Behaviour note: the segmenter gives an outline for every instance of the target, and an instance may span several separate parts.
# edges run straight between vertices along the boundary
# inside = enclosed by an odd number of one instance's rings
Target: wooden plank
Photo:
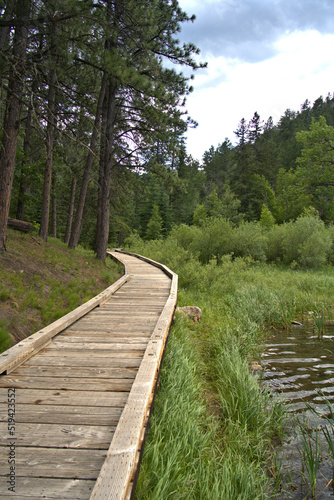
[[[58,351],[52,350],[47,353],[48,354],[39,355],[38,358],[34,357],[25,362],[25,366],[34,366],[38,365],[45,366],[68,366],[79,367],[83,366],[87,367],[108,368],[138,368],[141,362],[141,357],[122,358],[120,357],[115,358],[103,357],[97,355],[88,357],[84,356],[75,357],[67,355],[62,355]]]
[[[102,449],[107,450],[109,446],[116,427],[112,426],[83,425],[61,424],[29,423],[23,423],[21,422],[17,424],[17,430],[15,438],[15,442],[17,446],[25,446],[38,447],[36,446],[59,448],[69,448]],[[6,437],[7,433],[7,422],[0,422],[0,436]],[[2,437],[0,444],[4,445],[6,442]],[[7,444],[11,440],[8,437]]]
[[[97,324],[93,325],[88,323],[84,324],[76,325],[71,328],[66,330],[66,333],[79,332],[90,332],[92,335],[102,333],[110,334],[117,333],[124,333],[130,334],[132,333],[137,334],[142,332],[146,335],[152,332],[152,323],[140,324],[132,325],[130,330],[129,325],[124,323],[116,324]]]
[[[149,311],[148,308],[143,308],[134,310],[134,308],[125,309],[119,310],[106,310],[102,309],[97,311],[95,310],[91,312],[88,316],[84,316],[86,320],[93,320],[101,318],[104,319],[110,318],[112,321],[114,318],[121,317],[121,318],[128,317],[129,313],[131,314],[131,319],[141,318],[145,317],[154,318],[159,318],[162,308],[159,308],[159,310],[153,311]],[[80,320],[84,322],[84,319]]]
[[[9,498],[17,500],[34,500],[38,499],[55,500],[88,500],[96,480],[62,479],[42,478],[44,479],[28,477],[26,478],[21,477],[15,481],[15,493],[8,491],[8,478],[2,476],[0,479],[0,484],[1,498]]]
[[[127,351],[125,352],[108,349],[102,350],[101,349],[97,350],[89,349],[89,355],[94,359],[100,359],[103,363],[103,358],[107,358],[110,363],[114,360],[110,358],[110,354],[112,350],[112,357],[115,359],[120,358],[120,363],[122,358],[126,359],[135,358],[142,358],[142,354],[143,354],[141,350],[133,351]],[[43,355],[46,354],[49,356],[55,356],[71,358],[82,358],[88,355],[87,351],[86,353],[81,349],[77,349],[73,348],[66,351],[66,349],[59,349],[58,346],[55,346],[51,348],[45,348],[43,351]]]
[[[62,335],[62,338],[66,340],[66,342],[103,342],[114,343],[112,342],[121,343],[126,343],[130,344],[135,343],[135,344],[142,343],[146,343],[150,336],[148,333],[144,336],[140,336],[138,333],[134,338],[131,334],[133,332],[126,332],[129,334],[127,336],[120,334],[113,334],[102,332],[93,333],[81,332],[72,332],[67,332]]]
[[[57,341],[53,341],[48,345],[48,350],[57,349],[66,349],[67,352],[78,351],[88,351],[92,350],[96,351],[100,350],[113,352],[120,351],[126,352],[127,351],[144,351],[147,346],[147,342],[139,343],[134,343],[128,344],[126,341],[125,343],[109,342],[100,343],[94,342],[84,342],[73,344],[70,342],[66,342],[66,338],[62,338]]]
[[[114,392],[119,391],[130,391],[133,381],[130,379],[118,379],[88,378],[80,377],[76,378],[56,377],[58,378],[48,376],[38,377],[16,376],[9,375],[1,378],[0,381],[0,387],[20,389],[50,389],[86,391],[110,391]]]
[[[57,378],[69,377],[78,378],[83,378],[87,377],[91,378],[116,379],[129,379],[133,380],[137,374],[137,370],[124,368],[111,368],[89,367],[85,366],[84,368],[63,366],[60,371],[58,366],[49,366],[45,365],[27,366],[24,364],[15,370],[15,376],[41,377],[45,376]]]
[[[80,335],[76,335],[71,332],[70,331],[67,335],[63,335],[59,341],[53,341],[52,345],[59,345],[59,343],[74,344],[81,343],[100,344],[115,344],[119,346],[121,345],[134,346],[146,346],[149,339],[149,335],[147,333],[146,337],[140,337],[138,336],[134,338],[133,337],[115,336],[104,334],[94,336],[85,334]]]
[[[129,299],[124,296],[121,296],[115,293],[109,301],[104,304],[103,309],[108,310],[114,308],[118,308],[121,306],[126,309],[131,309],[131,310],[135,307],[140,307],[159,308],[163,308],[165,304],[165,297],[150,297],[140,296]]]
[[[58,449],[38,447],[21,447],[16,449],[15,464],[16,476],[18,483],[20,477],[60,478],[77,479],[95,479],[97,476],[105,458],[106,452],[103,450],[96,450],[74,449],[70,448],[66,449],[56,448]],[[8,451],[7,447],[0,447],[0,462],[5,463],[8,458]]]
[[[22,404],[39,405],[85,406],[87,406],[87,402],[91,406],[96,406],[100,407],[104,406],[109,407],[123,407],[127,401],[129,392],[112,392],[90,391],[79,391],[40,389],[28,389],[24,390],[16,390],[15,395],[16,409],[19,413]],[[0,388],[0,403],[5,404],[7,409],[8,399],[8,389]]]
[[[55,405],[51,406],[42,404],[36,405],[31,405],[21,404],[19,409],[16,413],[15,417],[17,426],[16,433],[19,433],[19,423],[34,423],[84,425],[95,425],[99,426],[103,425],[112,426],[116,426],[123,411],[123,407],[89,406],[86,400],[86,406],[69,406],[65,407]],[[0,417],[0,422],[7,422],[7,417],[5,405],[0,404],[0,408],[1,412]]]

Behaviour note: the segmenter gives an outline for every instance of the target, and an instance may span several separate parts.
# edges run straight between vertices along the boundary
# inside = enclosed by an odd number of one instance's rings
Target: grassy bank
[[[219,499],[267,499],[275,496],[275,486],[280,482],[275,469],[275,444],[282,436],[284,425],[284,412],[281,405],[259,390],[257,381],[250,372],[251,361],[260,360],[263,343],[268,327],[286,327],[294,320],[305,321],[310,312],[325,307],[330,314],[334,296],[334,273],[331,267],[321,270],[296,270],[280,265],[257,263],[247,258],[237,258],[232,261],[230,256],[223,256],[219,266],[214,258],[207,264],[202,264],[192,255],[181,248],[171,238],[164,241],[145,242],[132,240],[132,250],[164,263],[179,274],[179,305],[197,305],[204,311],[201,321],[196,324],[177,316],[170,335],[161,374],[161,381],[154,408],[136,492],[136,499],[186,498]]]
[[[23,234],[12,230],[8,230],[7,254],[0,254],[0,352],[69,312],[94,296],[118,279],[121,269],[112,259],[107,259],[107,265],[103,264],[95,258],[93,252],[79,247],[75,252],[70,250],[61,241],[50,238],[46,243],[36,235]]]

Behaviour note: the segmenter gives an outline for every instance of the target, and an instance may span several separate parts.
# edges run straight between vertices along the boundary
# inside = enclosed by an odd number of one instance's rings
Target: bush
[[[260,261],[266,261],[266,253],[267,239],[259,224],[252,222],[247,222],[234,229],[233,234],[233,248],[234,256],[243,257],[251,257],[255,260]]]
[[[205,221],[201,229],[197,229],[197,234],[190,245],[190,249],[193,254],[198,256],[201,263],[208,263],[211,259],[216,258],[219,264],[223,255],[231,253],[233,248],[232,245],[232,236],[233,230],[229,222],[222,218],[211,218]]]
[[[332,240],[329,232],[325,227],[324,222],[319,217],[312,215],[301,216],[294,222],[287,224],[282,246],[283,246],[283,257],[285,263],[290,264],[296,261],[300,266],[309,268],[318,267],[325,264],[330,252],[332,245]]]
[[[267,261],[274,262],[278,262],[283,261],[284,253],[283,244],[286,232],[286,224],[281,225],[276,225],[266,232],[267,239],[266,254]]]

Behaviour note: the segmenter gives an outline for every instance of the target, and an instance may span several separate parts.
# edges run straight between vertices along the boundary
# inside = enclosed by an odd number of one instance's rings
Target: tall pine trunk
[[[52,237],[55,238],[57,237],[57,205],[56,200],[57,202],[56,191],[56,173],[54,170],[52,173],[52,198],[51,209],[52,207],[51,214],[51,221],[52,219],[51,231]]]
[[[47,241],[49,224],[50,202],[52,175],[53,148],[54,142],[54,133],[56,122],[55,112],[56,110],[55,100],[56,94],[56,56],[55,51],[57,24],[53,22],[51,30],[51,38],[50,42],[52,47],[52,66],[49,72],[48,87],[48,100],[47,119],[46,142],[46,154],[43,189],[40,227],[39,234],[45,241]]]
[[[30,106],[27,111],[25,130],[24,140],[23,145],[24,158],[22,162],[20,174],[19,187],[18,201],[17,202],[16,217],[19,221],[24,219],[25,202],[25,194],[29,187],[29,177],[25,173],[25,166],[31,163],[31,157],[30,153],[31,147],[32,116],[32,112]]]
[[[69,248],[74,249],[78,244],[81,232],[83,215],[89,180],[90,176],[90,172],[93,162],[97,143],[100,119],[102,110],[102,107],[106,90],[107,78],[106,72],[104,74],[102,80],[93,129],[90,142],[90,148],[87,157],[84,170],[81,186],[78,202],[75,219],[69,242]]]
[[[71,189],[70,200],[68,215],[66,229],[64,239],[64,243],[67,244],[69,243],[71,232],[72,223],[74,208],[75,197],[76,183],[77,182],[76,177],[73,177],[71,185]]]
[[[20,122],[21,109],[22,105],[21,100],[23,89],[23,85],[26,54],[26,50],[28,30],[25,24],[29,20],[30,6],[30,0],[18,0],[16,6],[16,12],[18,20],[22,21],[22,25],[18,25],[15,30],[12,53],[14,64],[11,65],[8,86],[6,109],[4,121],[4,129],[0,154],[0,251],[6,251],[7,226],[10,204],[11,194],[15,164],[15,159]]]
[[[101,150],[99,178],[98,201],[97,223],[96,240],[96,254],[98,259],[105,261],[109,235],[110,196],[111,190],[111,180],[113,157],[113,149],[114,129],[116,118],[116,97],[117,87],[116,83],[109,78],[108,87],[105,100],[106,104],[106,113],[105,120],[101,120],[103,125],[101,135]]]

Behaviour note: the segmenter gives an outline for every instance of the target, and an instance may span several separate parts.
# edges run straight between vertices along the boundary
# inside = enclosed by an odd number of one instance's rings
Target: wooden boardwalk
[[[20,500],[59,499],[118,499],[130,497],[163,352],[176,303],[177,277],[166,268],[157,266],[133,256],[112,252],[125,266],[125,276],[109,289],[68,315],[0,355],[0,498]]]

